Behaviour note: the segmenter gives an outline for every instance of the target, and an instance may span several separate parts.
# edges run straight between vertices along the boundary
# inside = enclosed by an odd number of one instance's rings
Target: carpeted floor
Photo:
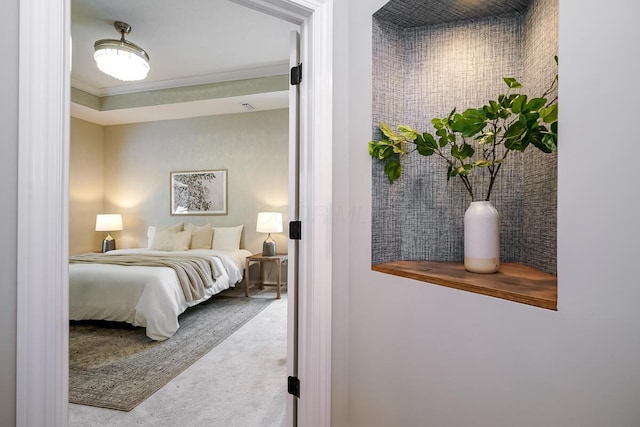
[[[265,308],[273,300],[256,298],[235,298],[218,295],[199,305],[189,309],[180,316],[180,328],[172,338],[162,342],[155,342],[146,337],[143,328],[135,328],[127,325],[104,322],[70,322],[69,387],[70,402],[86,405],[129,411],[170,381]]]

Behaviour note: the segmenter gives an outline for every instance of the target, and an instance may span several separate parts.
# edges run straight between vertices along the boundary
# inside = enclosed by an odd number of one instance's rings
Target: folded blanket
[[[183,291],[186,301],[190,302],[204,297],[206,288],[212,287],[216,277],[220,275],[213,260],[209,257],[192,255],[149,255],[127,254],[115,254],[111,255],[86,253],[69,257],[69,263],[86,263],[109,264],[128,266],[152,266],[169,267],[173,269],[176,273]]]

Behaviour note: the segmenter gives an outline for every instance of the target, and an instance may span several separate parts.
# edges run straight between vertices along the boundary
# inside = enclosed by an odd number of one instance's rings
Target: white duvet
[[[122,249],[109,252],[105,255],[116,254],[192,254],[202,256],[211,256],[216,264],[219,274],[213,287],[206,290],[206,296],[196,301],[187,302],[175,272],[172,268],[164,267],[126,266],[107,264],[69,264],[69,311],[71,320],[88,320],[92,319],[125,322],[135,326],[146,327],[146,335],[153,340],[164,340],[172,336],[179,328],[178,316],[187,309],[236,284],[242,280],[244,261],[251,253],[246,250],[230,251],[201,249],[170,253],[145,249]]]

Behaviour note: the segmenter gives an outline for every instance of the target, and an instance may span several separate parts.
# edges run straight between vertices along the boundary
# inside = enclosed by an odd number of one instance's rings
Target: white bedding
[[[220,275],[216,277],[215,286],[207,289],[205,297],[195,301],[187,302],[175,272],[171,267],[126,266],[107,264],[69,264],[69,311],[71,320],[88,320],[93,319],[126,322],[135,326],[146,327],[146,335],[153,340],[164,340],[172,336],[179,328],[178,316],[187,309],[236,284],[242,280],[244,261],[251,253],[246,250],[230,251],[201,249],[173,252],[154,251],[144,248],[139,249],[123,249],[106,252],[106,256],[116,254],[148,254],[153,255],[190,254],[213,257]]]

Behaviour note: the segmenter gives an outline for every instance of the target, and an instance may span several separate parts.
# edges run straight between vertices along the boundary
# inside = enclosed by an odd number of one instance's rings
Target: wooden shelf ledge
[[[422,261],[396,261],[387,263],[371,265],[373,271],[404,277],[470,292],[476,293],[534,306],[551,310],[557,310],[557,277],[522,264],[510,263],[501,264],[499,272],[491,274],[480,274],[467,272],[462,263]]]

